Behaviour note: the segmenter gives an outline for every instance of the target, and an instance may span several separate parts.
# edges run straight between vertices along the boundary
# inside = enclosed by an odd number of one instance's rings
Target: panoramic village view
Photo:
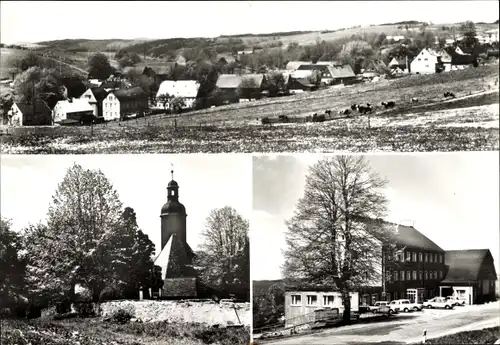
[[[81,39],[65,39],[23,43],[2,41],[1,68],[2,153],[144,153],[220,152],[389,151],[461,151],[498,149],[498,81],[499,35],[498,20],[449,22],[442,12],[442,22],[412,20],[398,21],[397,15],[387,16],[392,22],[329,28],[329,23],[324,23],[325,30],[229,35],[213,37],[146,39],[86,39],[84,30],[80,32]],[[53,19],[58,12],[53,10],[46,14]]]
[[[500,337],[498,264],[499,260],[498,186],[498,152],[421,155],[334,156],[292,155],[254,157],[253,191],[253,214],[251,220],[251,272],[253,288],[253,339],[255,344],[418,344],[424,342],[431,344],[497,344]],[[453,179],[444,180],[439,176],[443,174],[455,174]],[[482,182],[470,180],[471,175],[482,178]],[[475,205],[477,197],[485,203]],[[265,258],[257,254],[266,252]]]

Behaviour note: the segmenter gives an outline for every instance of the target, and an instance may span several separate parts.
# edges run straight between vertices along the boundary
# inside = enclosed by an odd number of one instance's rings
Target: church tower
[[[183,243],[186,243],[186,220],[187,216],[185,208],[183,204],[179,202],[179,185],[173,178],[173,169],[171,172],[172,178],[167,187],[168,194],[167,199],[167,203],[163,205],[160,216],[161,218],[161,249],[163,249],[172,235],[176,234]]]

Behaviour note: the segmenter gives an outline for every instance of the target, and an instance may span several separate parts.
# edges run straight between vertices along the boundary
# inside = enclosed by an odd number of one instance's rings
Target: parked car
[[[399,299],[401,300],[396,300],[392,301],[389,305],[392,310],[397,310],[397,312],[401,312],[400,311],[404,312],[417,311],[421,311],[423,308],[423,304],[413,303],[410,300],[406,299]]]
[[[377,313],[379,309],[383,306],[388,306],[389,302],[387,301],[376,301],[373,306],[369,306],[370,311],[374,313]],[[384,310],[388,308],[383,308]]]
[[[454,303],[455,306],[464,306],[466,303],[465,299],[461,298],[460,298],[457,296],[450,296],[446,297],[446,299],[451,302]]]
[[[436,308],[440,308],[451,309],[455,306],[455,302],[453,301],[448,300],[444,297],[435,297],[433,298],[428,300],[424,302],[424,307],[429,309]]]

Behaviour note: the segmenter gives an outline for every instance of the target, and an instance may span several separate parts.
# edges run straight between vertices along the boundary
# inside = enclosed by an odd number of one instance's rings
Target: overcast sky
[[[132,155],[1,155],[1,216],[13,219],[14,230],[19,230],[29,224],[45,219],[53,195],[68,169],[75,162],[87,169],[100,169],[111,182],[124,206],[132,207],[136,213],[139,226],[155,244],[159,255],[160,235],[160,210],[167,201],[167,185],[171,178],[171,162],[174,166],[174,179],[179,183],[179,200],[186,207],[187,219],[187,241],[194,250],[201,241],[200,233],[204,226],[206,218],[212,209],[227,206],[233,207],[246,219],[250,218],[252,194],[251,185],[252,161],[251,156],[243,155]]]
[[[389,200],[389,213],[387,220],[399,223],[414,222],[414,227],[445,250],[460,249],[490,249],[494,259],[497,272],[500,272],[499,237],[499,152],[474,152],[472,153],[456,153],[388,155],[372,155],[366,156],[373,169],[388,181],[386,194]],[[283,262],[281,250],[285,248],[284,235],[287,229],[283,223],[293,215],[296,202],[303,196],[306,174],[309,166],[315,163],[321,156],[315,155],[291,155],[287,156],[268,156],[254,157],[253,171],[253,210],[251,220],[251,276],[253,280],[281,279],[280,267]]]
[[[429,1],[333,1],[329,2],[299,1],[231,1],[181,2],[125,1],[121,2],[107,1],[1,1],[1,43],[29,42],[33,43],[48,40],[84,38],[93,39],[113,39],[192,37],[214,37],[224,34],[263,33],[290,31],[308,31],[329,30],[360,25],[378,24],[408,20],[430,21],[436,23],[454,23],[468,20],[490,22],[497,20],[499,16],[498,1],[433,1],[431,6]]]

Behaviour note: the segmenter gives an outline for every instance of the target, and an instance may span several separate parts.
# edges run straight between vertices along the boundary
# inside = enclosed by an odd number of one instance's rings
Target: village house
[[[187,62],[187,59],[181,54],[179,54],[176,59],[175,62],[177,64],[183,66],[185,66]]]
[[[467,54],[463,54],[463,51],[458,52],[452,48],[443,48],[439,53],[442,62],[444,66],[444,71],[447,71],[463,69],[471,66],[477,63],[476,58],[471,55]],[[459,47],[456,48],[459,49]]]
[[[372,60],[365,68],[363,72],[364,73],[375,73],[379,75],[382,75],[386,73],[388,67],[387,66],[382,60]]]
[[[242,55],[249,55],[254,53],[254,49],[244,49],[246,50],[239,51],[238,50],[237,55],[241,56]]]
[[[409,73],[411,69],[410,68],[409,59],[410,58],[407,57],[403,58],[392,58],[390,62],[389,61],[388,66],[391,71],[399,69],[402,73]]]
[[[289,61],[286,66],[286,70],[290,71],[294,71],[298,69],[299,67],[303,65],[308,65],[313,63],[310,61]]]
[[[109,93],[103,101],[103,116],[105,121],[116,120],[120,119],[121,120],[128,116],[134,116],[139,115],[149,108],[148,103],[148,95],[139,86],[127,89],[123,89],[109,92]]]
[[[8,121],[8,125],[17,126],[24,126],[47,125],[52,125],[52,114],[51,110],[47,104],[41,99],[38,99],[30,104],[24,103],[14,103],[7,113]]]
[[[466,304],[472,304],[489,302],[495,300],[495,285],[497,280],[497,276],[492,255],[488,249],[478,249],[476,250],[450,250],[445,252],[445,262],[447,266],[447,272],[440,284],[440,296],[453,296],[465,300]]]
[[[106,97],[108,93],[104,88],[100,87],[93,87],[86,90],[79,98],[87,101],[91,105],[93,109],[93,113],[96,119],[103,119],[103,113],[102,109],[103,101]]]
[[[297,326],[309,322],[314,321],[320,311],[337,311],[336,316],[341,318],[345,308],[339,291],[333,290],[328,286],[322,286],[310,284],[301,284],[294,286],[285,286],[285,292],[284,303],[285,327]],[[359,294],[356,292],[350,292],[350,297],[351,311],[359,311]]]
[[[238,93],[240,86],[244,80],[253,80],[253,84],[250,90],[243,90],[247,93],[251,93],[251,99],[260,98],[263,94],[263,93],[267,88],[267,77],[263,74],[247,74],[243,75],[221,74],[217,81],[216,86],[221,92],[221,97],[225,103],[237,102],[243,99]]]
[[[429,48],[425,48],[414,58],[410,65],[410,69],[412,74],[431,74],[435,73],[439,71],[439,65],[441,62],[441,58],[439,54],[434,50]]]
[[[289,90],[290,94],[293,94],[302,93],[306,91],[314,91],[318,89],[317,85],[313,84],[306,78],[296,78],[290,77],[290,79],[287,85]]]
[[[350,65],[346,64],[341,64],[334,62],[319,62],[315,64],[310,63],[301,65],[295,71],[311,71],[318,70],[321,74],[321,82],[326,85],[348,84],[349,82],[354,81],[356,77]]]
[[[163,107],[165,102],[165,101],[160,98],[166,96],[170,97],[183,98],[185,102],[183,109],[187,109],[194,108],[196,100],[198,97],[198,92],[200,87],[200,83],[194,80],[183,80],[175,81],[171,80],[167,80],[162,82],[156,95],[157,105],[159,107]]]
[[[52,112],[53,114],[54,123],[62,125],[66,125],[81,124],[88,123],[93,121],[94,114],[94,110],[90,104],[84,99],[72,98],[74,99],[61,100],[57,102]]]

